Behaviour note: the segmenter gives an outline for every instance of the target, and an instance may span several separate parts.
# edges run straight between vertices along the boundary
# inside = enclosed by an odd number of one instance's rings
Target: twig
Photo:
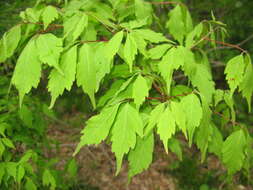
[[[84,41],[80,41],[80,43],[91,43],[102,42],[106,42],[110,41],[106,39],[103,39],[99,40],[90,40]]]
[[[252,39],[253,39],[253,34],[249,36],[249,37],[237,44],[235,45],[240,46],[241,46],[246,43]],[[233,47],[223,46],[218,46],[220,47],[213,48],[208,50],[207,52],[209,52],[219,49],[230,49]]]
[[[247,53],[247,51],[243,49],[239,46],[235,44],[225,43],[227,42],[218,41],[211,39],[207,37],[205,37],[204,40],[212,42],[216,42],[214,43],[218,44],[232,48],[234,48],[241,51],[241,52],[246,53]]]
[[[160,97],[146,97],[147,100],[158,100],[162,102],[163,102],[164,98]]]
[[[196,92],[194,91],[191,92],[180,94],[173,96],[168,96],[167,99],[168,100],[180,97],[183,97],[188,95],[193,94]]]
[[[253,34],[250,35],[250,36],[241,42],[236,45],[240,46],[246,43],[252,39],[253,39]]]
[[[156,83],[153,83],[153,86],[156,90],[158,92],[163,96],[164,96],[164,94]]]
[[[181,2],[170,1],[167,1],[163,2],[145,2],[147,3],[155,5],[174,5],[172,4],[187,6],[185,4]]]
[[[218,29],[220,28],[218,27],[216,28],[212,30],[211,30],[197,42],[191,47],[191,49],[195,48],[197,45],[203,41],[214,32]]]
[[[41,30],[37,32],[39,33],[42,34],[40,33],[45,33],[55,30],[59,28],[63,28],[63,26],[59,25],[55,25],[51,27],[49,27],[45,30]]]
[[[41,22],[35,22],[37,23],[33,22],[23,22],[20,24],[33,24],[42,26],[45,25]],[[50,24],[49,27],[54,27],[63,28],[63,25],[57,24]]]
[[[214,111],[213,110],[213,114],[217,115],[228,121],[234,125],[234,126],[237,125],[237,126],[241,126],[241,124],[237,122],[232,120],[229,118],[228,118],[222,114],[218,112]]]
[[[173,96],[158,97],[146,97],[147,100],[158,100],[162,102],[167,101],[165,100],[170,100],[175,98],[182,97],[195,93],[195,91],[192,91],[192,92],[180,94]]]
[[[98,18],[94,15],[89,13],[90,12],[86,12],[86,14],[94,18],[104,26],[107,30],[113,34],[116,32],[113,31],[104,23]]]

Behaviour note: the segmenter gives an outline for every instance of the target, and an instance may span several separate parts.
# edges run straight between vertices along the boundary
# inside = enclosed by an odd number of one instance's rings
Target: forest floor
[[[104,143],[97,146],[90,146],[83,147],[76,157],[78,162],[79,168],[78,175],[79,183],[86,183],[95,188],[86,190],[169,190],[179,190],[184,189],[191,190],[219,190],[226,189],[221,176],[227,172],[225,170],[220,163],[217,158],[213,156],[209,156],[203,164],[200,163],[200,155],[196,147],[188,148],[187,144],[183,147],[184,151],[183,155],[187,154],[189,159],[183,157],[183,161],[181,163],[174,153],[170,153],[166,154],[161,144],[157,140],[153,162],[147,170],[133,178],[130,184],[127,177],[128,166],[125,161],[118,176],[115,176],[115,158],[108,144]],[[62,168],[71,157],[78,142],[79,143],[80,131],[84,126],[76,127],[72,127],[67,125],[56,124],[49,126],[49,138],[58,141],[60,149],[52,151],[52,156],[57,156],[60,160],[58,164],[58,168]],[[68,121],[72,122],[77,118],[81,118],[81,114],[77,114],[74,116],[66,116]],[[237,185],[235,190],[252,190],[253,188],[240,185]],[[77,188],[81,190],[82,188]]]

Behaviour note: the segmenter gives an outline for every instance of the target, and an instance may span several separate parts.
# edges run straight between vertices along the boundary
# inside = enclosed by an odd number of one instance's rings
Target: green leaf
[[[81,132],[83,135],[75,151],[74,155],[78,153],[82,147],[86,145],[97,144],[101,143],[101,141],[105,140],[108,135],[113,124],[118,111],[119,105],[121,104],[116,104],[116,105],[109,107],[103,109],[101,113],[97,115],[90,118],[86,123],[86,127]]]
[[[22,26],[18,25],[12,28],[7,32],[4,34],[2,40],[0,42],[0,63],[5,61],[5,60],[13,55],[18,45],[21,38],[21,27]]]
[[[4,163],[0,163],[0,184],[2,184],[2,180],[6,172],[5,171],[5,167]],[[0,153],[0,155],[1,155],[1,154]]]
[[[217,89],[214,94],[214,105],[217,106],[224,98],[224,91],[220,89]]]
[[[141,53],[146,57],[148,57],[146,49],[147,44],[146,42],[140,33],[135,32],[131,32],[132,36],[134,39],[136,43],[137,47],[140,52]]]
[[[231,92],[230,94],[227,90],[224,94],[224,100],[226,104],[227,104],[230,109],[232,120],[233,121],[235,121],[236,113],[235,114],[234,104],[234,100],[232,96],[231,97]],[[229,115],[228,117],[230,117]]]
[[[181,129],[187,139],[188,136],[187,134],[186,119],[187,121],[186,113],[184,112],[182,103],[172,101],[171,104],[171,110],[176,122],[176,123],[180,129]]]
[[[201,96],[202,103],[203,115],[201,122],[196,134],[196,143],[198,147],[201,151],[201,162],[204,162],[206,155],[206,154],[208,147],[209,144],[212,139],[213,131],[213,126],[211,122],[211,115],[212,113],[209,107],[209,103],[204,96]]]
[[[78,171],[78,167],[77,163],[75,159],[71,159],[69,163],[68,162],[67,170],[68,174],[72,177],[75,177],[76,176]]]
[[[175,134],[176,130],[176,122],[174,117],[170,109],[170,107],[167,107],[161,115],[161,117],[159,119],[157,126],[157,132],[160,136],[160,138],[163,142],[166,153],[168,153],[168,140]]]
[[[77,80],[77,84],[78,86],[82,86],[83,91],[89,95],[91,101],[94,108],[96,107],[95,99],[96,85],[97,87],[96,76],[96,66],[94,60],[94,54],[92,49],[88,44],[84,44],[80,49],[79,54],[79,60],[77,66],[77,77],[76,75]]]
[[[229,85],[231,93],[232,96],[235,90],[239,85],[242,81],[243,79],[244,69],[245,67],[243,55],[239,55],[229,60],[227,64],[225,69],[226,79]]]
[[[196,42],[195,40],[200,38],[203,30],[203,23],[199,23],[194,29],[194,30],[187,35],[186,38],[185,46],[190,49]]]
[[[96,64],[96,79],[97,81],[96,92],[98,91],[101,81],[102,81],[106,74],[110,73],[111,69],[113,65],[113,61],[111,60],[105,59],[105,51],[106,44],[104,43],[98,43],[94,48],[95,54],[94,56],[94,60]]]
[[[193,29],[193,25],[192,21],[193,22],[189,11],[187,7],[185,6],[181,6],[184,17],[185,27],[186,34],[191,32]]]
[[[149,91],[149,87],[148,87],[146,79],[140,75],[139,75],[135,81],[133,85],[133,95],[134,103],[136,104],[137,108],[139,108],[145,100],[146,97],[148,97]]]
[[[35,153],[31,150],[27,150],[29,151],[25,151],[27,152],[23,155],[18,163],[18,164],[22,164],[28,162],[34,154]]]
[[[22,179],[23,179],[25,174],[25,170],[23,166],[21,165],[19,165],[17,171],[17,182],[20,183],[21,183]]]
[[[172,77],[174,70],[178,69],[179,67],[184,65],[184,56],[183,52],[184,48],[180,46],[176,48],[171,48],[166,54],[161,61],[158,66],[159,71],[166,82],[167,86],[167,91],[170,95],[170,88],[172,80]]]
[[[151,5],[147,3],[143,0],[135,0],[135,5],[134,3],[135,9],[135,14],[138,20],[139,19],[143,19],[151,17],[152,13],[152,9]]]
[[[25,9],[27,10],[21,12],[20,15],[21,18],[25,21],[36,23],[40,21],[39,20],[41,13],[43,9],[29,8]]]
[[[87,13],[90,17],[89,17],[91,21],[92,19],[100,25],[100,24],[104,24],[103,25],[107,27],[105,28],[109,28],[109,27],[116,31],[118,29],[117,26],[118,25],[116,25],[108,19],[104,17],[105,16],[98,14],[100,13],[92,12],[91,11]]]
[[[17,163],[13,162],[7,162],[5,166],[6,168],[6,170],[9,176],[13,177],[16,182],[17,172]]]
[[[147,18],[143,18],[145,19],[133,20],[126,23],[121,23],[120,26],[126,28],[130,30],[134,29],[139,28],[147,24]]]
[[[213,102],[212,101],[212,97],[215,92],[215,83],[213,82],[211,73],[209,72],[207,67],[206,66],[202,64],[198,64],[196,68],[196,74],[191,77],[191,81],[194,87],[195,86],[196,86],[202,95],[205,96],[206,101],[209,103]]]
[[[165,54],[168,49],[172,47],[171,45],[167,44],[164,44],[156,46],[148,51],[149,57],[153,59],[159,59]]]
[[[64,38],[68,36],[71,41],[75,41],[81,34],[88,25],[88,17],[85,13],[77,12],[79,13],[75,14],[64,22],[63,24],[64,30]]]
[[[5,150],[5,147],[1,140],[0,141],[0,156],[1,158]]]
[[[228,174],[231,175],[238,171],[242,168],[243,162],[245,158],[244,149],[245,151],[246,143],[247,143],[245,135],[242,129],[234,132],[228,137],[227,138],[223,144],[222,151],[222,160],[225,165],[228,169]]]
[[[58,18],[58,12],[56,8],[52,6],[47,6],[44,10],[42,14],[42,19],[44,24],[44,28],[45,30],[48,26],[50,24],[56,19]]]
[[[49,188],[54,190],[56,186],[56,182],[54,177],[48,169],[46,169],[46,171],[45,169],[43,173],[42,180],[43,186],[49,186],[51,187]]]
[[[137,29],[132,31],[134,32],[132,33],[138,33],[136,34],[142,36],[142,38],[150,42],[154,43],[167,42],[172,42],[169,40],[164,36],[163,35],[162,33],[158,33],[153,31],[149,29]]]
[[[10,128],[10,125],[9,124],[4,122],[0,122],[0,134],[2,137],[6,137],[5,131],[9,128]]]
[[[62,54],[60,61],[60,68],[62,71],[64,75],[62,75],[55,69],[52,70],[49,77],[48,90],[51,94],[52,99],[51,100],[50,108],[52,108],[58,96],[63,94],[63,93],[66,88],[69,92],[70,91],[74,81],[75,81],[76,70],[77,54],[77,46],[73,46],[73,47]]]
[[[159,104],[151,111],[149,121],[147,127],[145,129],[144,136],[147,136],[153,129],[156,125],[160,119],[161,115],[163,112],[165,108],[165,106],[162,102],[161,104]]]
[[[43,34],[39,36],[36,40],[36,45],[39,56],[40,61],[44,63],[46,63],[50,66],[51,66],[58,70],[57,71],[63,75],[63,73],[59,66],[59,63],[60,55],[63,50],[62,46],[63,44],[62,39],[56,37],[55,35],[49,33],[47,34]]]
[[[111,138],[112,144],[112,152],[114,152],[116,156],[117,164],[117,169],[116,174],[118,174],[120,170],[122,163],[123,155],[129,152],[130,148],[134,149],[136,144],[136,134],[140,135],[138,136],[143,136],[143,123],[141,117],[136,109],[132,107],[129,103],[125,103],[127,104],[123,105],[119,112],[114,125],[111,132],[112,136]]]
[[[172,138],[168,140],[168,147],[172,152],[176,154],[180,161],[182,161],[183,157],[182,159],[182,149],[180,145],[180,141],[174,138]]]
[[[0,63],[4,62],[6,59],[6,53],[5,48],[3,42],[2,38],[1,40],[0,38]]]
[[[105,55],[108,60],[112,60],[113,58],[119,50],[123,37],[123,31],[119,31],[121,32],[116,33],[110,40],[107,44],[105,48],[106,52],[106,54]]]
[[[183,43],[183,39],[185,34],[185,25],[182,10],[180,5],[178,5],[172,10],[171,10],[169,14],[170,18],[168,22],[167,23],[167,27],[174,38],[179,41],[180,45],[181,44]]]
[[[149,136],[142,138],[142,139],[138,137],[137,140],[136,147],[130,151],[128,157],[130,169],[128,175],[129,179],[130,179],[137,174],[147,169],[152,162],[154,147],[154,136],[152,132]]]
[[[106,91],[106,93],[102,96],[100,98],[98,102],[98,107],[100,107],[105,106],[105,105],[115,94],[122,85],[124,82],[124,80],[116,80],[111,86],[111,88]]]
[[[216,154],[220,159],[221,157],[223,142],[223,137],[221,133],[217,127],[216,126],[212,126],[213,129],[212,134],[212,138],[210,142],[209,143],[208,149],[210,153],[213,153]]]
[[[33,126],[33,114],[31,110],[25,105],[23,105],[20,109],[18,113],[19,113],[19,117],[27,127],[32,128]]]
[[[102,17],[108,19],[115,20],[114,13],[113,15],[114,11],[111,7],[111,6],[108,5],[104,3],[96,2],[97,3],[93,3],[97,13]]]
[[[10,148],[14,149],[15,147],[11,140],[7,138],[2,138],[1,140],[4,144],[6,146]]]
[[[253,92],[253,87],[252,83],[253,79],[253,67],[251,63],[251,60],[249,60],[245,70],[244,78],[243,76],[242,82],[239,87],[242,92],[243,97],[245,97],[248,103],[248,107],[250,113],[251,110],[251,99]],[[247,62],[247,59],[250,59],[249,55],[245,58]]]
[[[130,70],[130,72],[132,72],[133,62],[135,59],[136,54],[137,56],[137,45],[134,39],[131,34],[132,33],[128,33],[127,35],[126,42],[124,48],[124,57],[126,61],[126,62],[129,66]]]
[[[201,104],[198,97],[194,94],[190,94],[182,98],[181,103],[186,116],[186,124],[187,130],[189,137],[189,142],[190,146],[192,145],[193,135],[195,130],[200,124],[201,118],[202,120],[203,113],[202,109]]]
[[[26,180],[25,187],[26,190],[37,190],[37,188],[33,181],[29,178],[27,176]]]
[[[14,84],[18,90],[19,91],[20,101],[20,106],[22,102],[24,95],[28,93],[33,88],[31,87],[37,88],[38,85],[40,80],[41,74],[41,63],[38,58],[38,51],[35,45],[35,43],[34,39],[33,39],[28,42],[28,43],[22,52],[18,59],[12,79],[12,84]]]
[[[122,84],[119,89],[115,92],[114,97],[114,98],[118,96],[119,94],[127,89],[128,86],[129,88],[129,86],[134,78],[135,78],[135,75],[133,75],[133,76],[128,79],[128,80],[123,83]]]

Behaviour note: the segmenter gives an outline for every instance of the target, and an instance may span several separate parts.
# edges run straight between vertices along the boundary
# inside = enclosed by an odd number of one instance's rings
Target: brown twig
[[[214,111],[213,110],[213,114],[217,115],[228,121],[234,125],[235,127],[235,125],[240,126],[240,123],[237,122],[232,120],[229,118],[228,118],[222,114],[218,112]]]
[[[191,47],[191,49],[195,48],[197,45],[203,41],[214,32],[220,28],[218,27],[214,28],[216,29],[211,30],[204,36]],[[204,20],[204,22],[205,22],[205,21]]]
[[[106,39],[103,39],[99,40],[90,40],[84,41],[80,41],[80,43],[91,43],[102,42],[106,42],[110,41]]]
[[[45,25],[41,22],[23,22],[20,24],[33,24],[42,26]],[[52,27],[63,28],[63,25],[57,24],[50,24],[49,27]]]
[[[237,44],[235,45],[240,46],[241,46],[248,42],[249,41],[253,39],[253,34],[249,36],[249,37]],[[230,49],[233,47],[224,46],[220,46],[215,48],[213,48],[206,51],[209,52],[220,49]]]
[[[164,2],[145,2],[147,3],[155,5],[171,5],[176,4],[177,5],[181,5],[185,6],[186,5],[181,2],[170,1],[166,1]]]
[[[114,34],[116,33],[112,30],[111,30],[109,26],[108,26],[103,22],[96,16],[92,14],[91,14],[88,12],[86,12],[86,14],[94,18],[95,19],[104,26],[107,30],[113,34]]]
[[[158,100],[162,102],[163,102],[164,98],[160,97],[146,97],[147,100]]]
[[[49,27],[45,30],[41,30],[37,32],[40,33],[38,34],[45,33],[56,30],[57,29],[64,27],[60,25],[59,26],[55,26]]]
[[[249,37],[237,44],[239,46],[240,46],[246,43],[252,39],[253,39],[253,35],[252,33]]]
[[[153,83],[153,86],[156,90],[158,92],[163,96],[164,96],[164,94],[160,88],[156,83]]]
[[[158,100],[162,102],[167,101],[165,100],[170,100],[175,98],[182,97],[195,93],[195,91],[192,91],[192,92],[180,94],[173,96],[159,97],[146,97],[147,100]]]
[[[168,96],[166,99],[168,100],[180,97],[182,97],[195,93],[195,91],[190,92],[181,94],[180,94],[173,96]]]
[[[212,42],[216,42],[214,43],[219,44],[227,47],[234,48],[241,51],[241,52],[246,53],[248,52],[239,46],[239,45],[227,43],[226,42],[218,41],[211,39],[207,37],[205,37],[204,40]]]

